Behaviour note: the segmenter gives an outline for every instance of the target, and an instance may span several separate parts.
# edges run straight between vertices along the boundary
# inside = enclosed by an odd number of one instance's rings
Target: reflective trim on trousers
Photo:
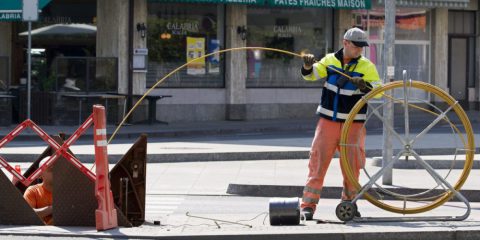
[[[313,198],[307,197],[303,197],[302,200],[302,202],[307,203],[311,203],[318,204],[319,200],[319,198]]]
[[[319,195],[321,194],[321,190],[320,189],[316,189],[306,186],[305,186],[303,191],[304,193],[307,192]]]
[[[343,189],[342,194],[342,200],[351,200],[356,196],[357,192],[355,191],[348,191],[347,189]]]

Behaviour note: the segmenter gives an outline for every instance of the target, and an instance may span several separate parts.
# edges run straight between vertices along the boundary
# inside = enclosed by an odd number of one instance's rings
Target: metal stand
[[[457,189],[460,189],[453,186],[437,173],[434,168],[423,159],[412,147],[415,142],[430,130],[440,121],[445,118],[447,113],[457,106],[458,102],[454,102],[448,109],[438,114],[437,118],[422,131],[414,137],[410,139],[409,118],[409,90],[412,85],[412,81],[406,79],[406,72],[404,69],[403,76],[403,86],[404,98],[403,102],[405,118],[405,137],[403,138],[396,132],[392,126],[384,121],[385,120],[376,109],[372,109],[372,113],[382,120],[387,129],[392,132],[394,136],[398,139],[403,146],[403,148],[392,160],[387,162],[379,171],[369,178],[369,181],[359,189],[357,196],[352,201],[344,201],[339,204],[336,209],[336,214],[339,219],[343,221],[368,222],[382,222],[405,221],[460,221],[464,220],[470,215],[471,209],[469,202]],[[464,214],[459,216],[431,216],[409,217],[355,217],[357,211],[356,202],[370,190],[375,185],[382,188],[376,183],[385,172],[391,168],[395,162],[399,161],[403,155],[408,162],[408,157],[413,157],[419,165],[421,165],[434,180],[440,186],[447,191],[451,191],[452,196],[456,197],[465,204],[467,208]],[[415,201],[410,197],[418,195],[407,196],[390,192],[385,190],[386,194],[390,194],[404,200],[403,210],[406,210],[406,200]],[[467,148],[467,151],[472,151]]]
[[[337,207],[336,214],[339,219],[343,221],[348,221],[352,220],[356,222],[375,222],[398,221],[461,221],[466,219],[470,215],[471,209],[469,202],[467,199],[441,176],[424,160],[413,150],[405,151],[406,150],[399,152],[396,157],[385,166],[382,167],[361,189],[355,198],[351,201],[342,201]],[[354,217],[357,211],[355,204],[376,182],[388,168],[392,166],[394,162],[399,161],[399,157],[407,154],[413,156],[427,171],[435,180],[440,185],[449,190],[461,201],[466,205],[467,209],[463,215],[457,216],[440,216],[418,217]]]

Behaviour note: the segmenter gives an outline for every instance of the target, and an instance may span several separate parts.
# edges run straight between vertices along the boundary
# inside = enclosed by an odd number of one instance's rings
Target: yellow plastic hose
[[[145,93],[129,111],[124,117],[108,140],[108,143],[110,143],[116,135],[119,130],[123,125],[128,118],[148,94],[152,91],[160,84],[169,77],[178,71],[199,59],[203,59],[216,54],[231,52],[236,51],[255,50],[272,51],[294,56],[297,57],[303,57],[303,54],[300,54],[284,50],[272,48],[260,47],[241,47],[235,48],[226,49],[204,55],[200,57],[193,59],[177,68],[166,75],[162,78],[157,81],[153,86],[148,89]],[[351,77],[340,71],[336,69],[326,65],[322,64],[324,66],[350,79]],[[317,63],[321,64],[320,62]]]

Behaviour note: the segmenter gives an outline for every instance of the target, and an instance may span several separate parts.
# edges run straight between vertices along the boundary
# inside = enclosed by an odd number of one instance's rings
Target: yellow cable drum
[[[465,112],[455,99],[441,89],[433,85],[419,81],[409,81],[408,88],[425,91],[434,95],[435,99],[442,99],[458,117],[465,132],[466,138],[463,137],[463,133],[445,116],[441,116],[445,121],[449,123],[456,133],[460,135],[465,153],[465,162],[462,171],[453,187],[457,192],[463,186],[472,168],[475,150],[473,130],[469,120]],[[342,129],[340,144],[341,164],[347,176],[348,181],[353,185],[359,193],[362,188],[358,180],[354,177],[353,170],[349,164],[348,158],[351,144],[348,142],[348,138],[352,124],[359,111],[368,104],[368,101],[379,95],[392,99],[397,102],[402,103],[404,107],[409,106],[428,112],[432,114],[439,115],[428,110],[409,103],[407,100],[395,99],[384,92],[393,92],[404,88],[404,81],[395,81],[373,89],[360,100],[356,104],[351,111]],[[405,214],[414,214],[429,211],[442,205],[453,197],[455,193],[450,190],[446,190],[445,192],[437,196],[430,198],[430,202],[421,206],[417,206],[408,208],[404,205],[404,207],[398,207],[385,202],[373,196],[367,192],[364,193],[364,198],[376,206],[385,210],[396,213]]]

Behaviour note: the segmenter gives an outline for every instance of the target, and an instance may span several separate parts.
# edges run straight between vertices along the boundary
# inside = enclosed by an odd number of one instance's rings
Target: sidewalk
[[[478,204],[474,204],[471,218],[464,221],[434,222],[385,222],[363,223],[349,223],[345,224],[333,220],[329,222],[317,224],[316,221],[309,221],[296,226],[269,226],[268,221],[264,225],[262,221],[263,217],[257,218],[252,224],[252,228],[244,226],[222,224],[220,229],[211,221],[200,219],[195,219],[187,217],[183,214],[172,216],[175,220],[167,221],[163,227],[147,223],[140,227],[132,228],[121,228],[98,232],[94,229],[85,227],[25,226],[0,226],[0,236],[5,237],[20,236],[15,239],[21,239],[25,236],[33,236],[49,238],[58,237],[62,239],[70,238],[113,239],[165,239],[182,240],[186,239],[193,240],[263,240],[267,239],[290,240],[296,239],[309,240],[331,240],[344,239],[367,240],[409,240],[413,239],[432,240],[439,240],[478,239],[480,235]],[[228,220],[241,219],[247,219],[252,216],[240,214],[217,213],[219,214],[203,214],[202,216]],[[460,204],[451,204],[442,212],[428,213],[435,216],[457,212]],[[386,215],[380,211],[375,211],[376,208],[363,201],[358,204],[363,207],[364,211],[373,212],[374,216]],[[324,218],[331,219],[332,211],[319,210],[324,214]],[[330,209],[339,202],[332,201],[325,204]]]
[[[322,198],[314,218],[326,221],[326,223],[318,224],[314,221],[308,221],[296,226],[270,226],[268,220],[263,222],[264,215],[248,222],[253,227],[220,224],[221,228],[217,227],[213,221],[193,218],[185,216],[185,211],[191,210],[193,215],[231,221],[242,219],[250,219],[258,213],[268,211],[268,198],[253,198],[244,197],[245,204],[252,202],[263,202],[259,205],[252,206],[253,210],[248,212],[237,210],[235,203],[228,203],[232,195],[228,194],[233,185],[254,185],[261,191],[270,186],[282,187],[301,188],[306,178],[307,160],[283,160],[208,162],[152,163],[147,166],[147,182],[146,223],[140,227],[132,228],[122,228],[99,232],[92,228],[84,227],[22,226],[0,226],[0,235],[19,236],[30,235],[49,237],[87,237],[91,238],[166,239],[309,239],[321,240],[340,239],[410,239],[414,237],[418,239],[478,239],[480,235],[480,202],[471,202],[472,212],[469,218],[463,221],[378,222],[368,223],[351,222],[344,224],[338,221],[334,212],[340,193],[333,196],[328,189],[340,187],[341,175],[338,159],[334,159],[327,175],[323,194],[331,194],[333,199]],[[153,196],[192,198],[196,196],[207,198],[209,196],[223,197],[221,202],[232,209],[227,211],[215,208],[219,200],[206,204],[211,206],[198,206],[194,209],[183,208],[157,219],[161,220],[161,226],[153,225],[150,217],[152,209],[160,207],[159,203],[151,202]],[[394,172],[394,185],[404,185],[424,188],[432,184],[420,170],[402,170]],[[464,213],[465,205],[460,202],[450,202],[434,210],[414,216],[457,216]],[[402,216],[385,211],[361,199],[358,203],[364,217],[399,217]],[[476,181],[480,175],[480,170],[472,170],[464,188],[478,192],[478,185]],[[266,190],[270,197],[291,197],[290,193],[284,196],[285,191],[274,192]],[[458,170],[454,170],[453,177],[458,175]],[[402,201],[397,201],[396,205],[402,205]],[[196,200],[192,199],[184,201],[192,202]],[[214,211],[205,210],[213,207]],[[292,196],[299,196],[298,192]]]
[[[305,159],[309,157],[310,145],[313,137],[316,119],[302,119],[298,120],[268,120],[246,121],[224,121],[189,123],[179,123],[168,125],[159,124],[155,125],[134,125],[122,127],[108,148],[111,163],[115,163],[122,156],[137,137],[144,133],[148,135],[148,161],[152,163],[157,162],[223,161],[281,159]],[[0,150],[0,154],[6,154],[11,161],[22,162],[31,162],[45,149],[46,145],[32,130],[26,130],[10,143]],[[455,153],[455,146],[462,147],[452,133],[447,130],[441,129],[433,133],[429,133],[416,142],[414,148],[420,155],[451,155]],[[77,155],[82,162],[89,163],[93,162],[93,130],[87,130],[86,135],[70,148]],[[366,144],[367,156],[381,156],[383,145],[383,139],[382,130],[377,128],[368,128]],[[69,135],[76,131],[76,126],[41,126],[47,133],[52,134],[63,132]],[[477,120],[473,125],[475,136],[475,145],[479,153],[480,139],[480,124]],[[0,135],[4,136],[14,129],[14,125],[10,128],[0,128]],[[106,134],[112,134],[116,126],[108,126]],[[394,149],[398,149],[399,142],[393,142]]]
[[[312,139],[315,119],[301,120],[280,120],[270,121],[189,123],[166,125],[138,125],[128,126],[123,129],[123,136],[109,145],[109,159],[113,163],[125,153],[138,135],[145,132],[149,134],[147,176],[147,215],[150,210],[149,197],[157,195],[178,196],[252,196],[268,198],[301,196],[307,173],[309,146]],[[219,229],[214,226],[202,226],[205,222],[193,220],[180,213],[169,215],[161,223],[185,227],[158,227],[147,223],[141,227],[128,229],[122,228],[104,232],[97,232],[91,228],[27,226],[22,227],[0,226],[0,235],[22,235],[106,238],[153,238],[186,239],[246,239],[264,239],[268,238],[283,239],[394,239],[410,239],[414,238],[429,239],[480,239],[479,211],[480,191],[476,181],[480,176],[480,169],[473,169],[461,190],[472,203],[473,211],[468,220],[459,222],[377,223],[319,224],[308,222],[304,225],[285,227],[276,227],[265,225],[258,219],[253,223],[253,228],[229,226]],[[440,131],[427,134],[414,148],[426,160],[434,166],[442,176],[448,175],[449,183],[455,183],[462,169],[454,169],[450,172],[443,167],[452,163],[451,134]],[[325,208],[316,213],[334,220],[334,210],[340,196],[342,177],[338,159],[334,159],[327,174],[321,202]],[[409,187],[412,191],[435,188],[435,182],[423,169],[398,166],[394,170],[392,188]],[[0,150],[0,154],[12,164],[19,161],[23,171],[29,166],[29,158],[37,156],[45,149],[45,145],[37,146],[39,142],[30,142],[18,142]],[[89,168],[93,160],[93,147],[87,138],[70,148]],[[380,131],[373,129],[367,135],[367,156],[380,156],[383,138]],[[206,213],[202,215],[223,219],[247,219],[252,217],[244,213],[232,211],[228,213]],[[392,215],[362,200],[358,203],[369,216],[388,216]],[[434,215],[445,215],[466,208],[460,202],[450,202],[444,212],[435,212]],[[379,169],[377,160],[370,159],[366,167],[370,174]],[[45,128],[48,133],[63,130],[67,133],[74,131],[75,127]],[[475,139],[479,139],[477,122]],[[361,183],[367,181],[363,173]],[[474,159],[480,159],[478,153]],[[475,161],[475,167],[480,167]]]
[[[272,120],[237,122],[206,122],[197,124],[155,125],[142,125],[128,126],[123,131],[138,137],[143,131],[153,135],[168,132],[180,134],[204,131],[216,131],[217,133],[232,132],[227,134],[187,137],[156,137],[148,139],[147,160],[151,168],[157,168],[155,163],[167,163],[162,166],[160,179],[171,176],[182,174],[183,169],[192,169],[182,181],[175,185],[174,189],[182,189],[179,185],[186,184],[185,188],[190,192],[179,191],[171,194],[233,194],[249,196],[300,196],[306,178],[308,159],[315,121],[313,118],[303,120]],[[439,132],[425,134],[412,148],[423,157],[431,166],[445,174],[453,166],[453,174],[460,172],[464,165],[464,152],[458,151],[459,156],[455,157],[457,149],[451,148],[457,144],[451,133]],[[0,154],[10,162],[21,162],[28,166],[29,162],[33,162],[46,147],[46,143],[34,142],[26,145],[18,144],[11,147],[8,145],[0,150]],[[367,135],[366,145],[367,157],[367,166],[378,170],[381,165],[381,158],[383,135],[374,130]],[[422,183],[422,179],[405,175],[425,171],[412,160],[408,161],[403,160],[394,165],[395,171],[404,172],[394,177],[395,182],[407,180],[412,189],[423,188],[415,183]],[[110,163],[115,163],[123,156],[133,143],[134,139],[114,140],[108,147],[109,159]],[[74,144],[70,149],[84,163],[94,163],[92,140]],[[341,190],[341,174],[339,166],[331,168],[336,177],[331,181],[326,178],[324,196],[336,198]],[[171,193],[167,186],[159,184],[167,188],[151,188],[153,192]],[[215,172],[225,172],[220,179],[211,179],[207,176],[215,176]],[[477,130],[475,143],[478,150],[480,144],[480,136]],[[205,182],[189,182],[190,176],[194,179],[205,179]],[[476,189],[475,185],[467,183],[463,189]],[[474,161],[473,169],[480,169],[480,162]],[[152,171],[151,175],[158,175],[159,171]],[[196,191],[195,184],[203,187]],[[333,160],[332,165],[338,164],[338,160]],[[398,150],[396,146],[402,146],[394,143],[394,149]],[[475,192],[475,200],[480,199]],[[480,129],[478,122],[475,130]],[[420,173],[411,176],[422,176]],[[480,158],[476,154],[475,159]]]

